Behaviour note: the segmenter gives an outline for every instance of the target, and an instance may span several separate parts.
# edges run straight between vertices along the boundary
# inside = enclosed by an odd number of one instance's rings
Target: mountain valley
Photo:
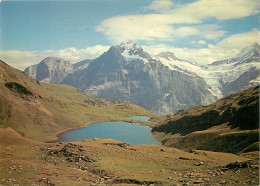
[[[0,80],[0,121],[1,127],[5,128],[9,127],[15,130],[27,138],[42,141],[52,141],[57,139],[57,133],[72,128],[78,128],[85,124],[96,121],[118,120],[131,115],[151,115],[150,112],[138,106],[130,104],[118,102],[114,102],[114,103],[101,99],[92,98],[83,94],[83,93],[75,88],[64,85],[58,85],[42,83],[37,81],[20,71],[11,67],[2,61],[0,61],[0,71],[1,75]]]
[[[110,102],[103,99],[92,98],[85,95],[80,91],[66,85],[56,85],[43,83],[33,79],[24,73],[9,66],[2,61],[0,62],[1,82],[0,92],[1,106],[0,118],[1,123],[0,136],[0,171],[4,174],[0,174],[0,183],[6,185],[18,184],[23,185],[36,185],[121,184],[213,184],[219,183],[228,184],[254,184],[259,182],[259,164],[258,160],[259,130],[259,86],[224,98],[209,106],[196,106],[189,109],[180,111],[174,115],[157,116],[153,115],[148,111],[138,106],[121,102]],[[105,120],[110,121],[123,120],[124,116],[139,115],[153,116],[150,122],[140,122],[141,124],[151,126],[157,139],[163,142],[163,146],[151,145],[139,145],[135,146],[110,139],[93,139],[67,143],[45,143],[57,139],[56,135],[65,130],[81,127],[91,122]],[[134,120],[124,119],[125,121],[138,122]]]
[[[233,0],[229,1],[207,0],[123,0],[56,0],[0,0],[0,186],[92,186],[129,185],[218,186],[238,186],[243,185],[256,186],[260,185],[260,109],[260,50],[259,25],[260,5],[258,0]]]

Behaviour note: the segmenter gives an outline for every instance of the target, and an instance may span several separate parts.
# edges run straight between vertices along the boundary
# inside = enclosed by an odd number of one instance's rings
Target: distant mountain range
[[[109,100],[118,100],[133,103],[141,106],[157,114],[163,114],[174,113],[179,110],[186,109],[192,106],[203,104],[203,105],[212,103],[218,99],[231,94],[260,84],[259,74],[260,48],[257,43],[249,47],[244,49],[235,57],[227,60],[217,61],[205,66],[179,59],[172,52],[163,52],[155,56],[144,51],[143,48],[132,41],[128,41],[115,46],[110,47],[110,49],[97,58],[92,60],[88,59],[74,64],[59,58],[48,57],[36,65],[33,65],[25,69],[25,72],[39,81],[54,83],[61,83],[70,85],[80,89],[90,96],[105,98]]]
[[[30,66],[23,71],[32,77],[39,81],[49,83],[55,83],[53,84],[61,83],[66,75],[70,73],[72,73],[76,70],[79,70],[87,66],[91,61],[92,60],[86,60],[73,64],[63,59],[55,57],[47,57],[39,63],[40,64]]]

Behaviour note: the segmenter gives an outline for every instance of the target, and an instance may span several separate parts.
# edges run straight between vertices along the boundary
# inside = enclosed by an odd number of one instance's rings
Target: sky
[[[27,66],[38,63],[43,59],[50,56],[59,57],[63,58],[72,62],[77,62],[86,59],[92,59],[97,57],[108,50],[109,46],[119,44],[124,41],[129,40],[133,40],[151,54],[155,55],[163,51],[172,51],[178,58],[202,64],[207,64],[215,61],[229,58],[234,56],[242,49],[260,41],[259,32],[259,5],[258,0],[137,0],[107,0],[53,1],[48,0],[36,1],[18,1],[5,0],[0,3],[0,58],[11,65],[22,70]]]

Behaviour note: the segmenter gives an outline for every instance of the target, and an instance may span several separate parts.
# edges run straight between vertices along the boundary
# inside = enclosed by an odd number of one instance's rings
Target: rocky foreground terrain
[[[186,152],[175,148],[161,146],[147,145],[134,146],[109,139],[104,140],[98,139],[87,140],[71,143],[45,143],[28,140],[16,132],[11,129],[2,129],[0,131],[0,151],[1,155],[0,164],[0,184],[9,185],[57,185],[112,184],[205,184],[213,185],[218,184],[236,185],[247,184],[259,184],[259,179],[258,152],[244,153],[239,156],[233,154],[198,150]]]

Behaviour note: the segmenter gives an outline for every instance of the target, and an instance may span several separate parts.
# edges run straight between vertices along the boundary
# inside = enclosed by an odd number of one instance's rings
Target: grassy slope
[[[231,162],[238,161],[248,161],[249,159],[231,154],[205,151],[197,151],[194,153],[189,153],[173,148],[148,145],[133,146],[120,143],[110,139],[100,139],[86,140],[69,144],[65,143],[60,144],[56,143],[49,144],[30,140],[23,137],[11,129],[6,129],[2,128],[0,131],[0,152],[1,156],[0,163],[0,184],[40,184],[45,185],[47,178],[50,183],[57,185],[87,184],[90,183],[102,184],[121,183],[151,184],[149,183],[174,184],[193,183],[198,181],[204,184],[213,184],[220,183],[224,180],[231,185],[245,183],[258,183],[258,169],[246,168],[235,170],[223,170],[220,168]],[[89,161],[81,160],[77,162],[77,157],[83,157]],[[252,164],[258,164],[256,160],[252,159]],[[204,162],[199,166],[194,166],[199,162]],[[179,158],[181,157],[187,158],[185,160]]]
[[[75,88],[64,85],[58,85],[39,83],[24,73],[7,65],[0,60],[0,126],[5,128],[9,127],[17,131],[28,138],[41,141],[50,141],[56,139],[56,134],[69,128],[73,128],[82,126],[90,122],[97,121],[116,120],[121,119],[126,116],[139,115],[151,115],[150,112],[136,105],[121,103],[115,104],[111,104],[104,100],[91,98],[83,94]],[[33,93],[33,95],[25,95],[9,89],[4,84],[8,82],[15,82],[20,84]]]
[[[259,141],[259,85],[258,87],[252,88],[219,100],[213,104],[206,106],[196,106],[184,111],[180,111],[174,115],[163,116],[159,117],[154,117],[153,120],[162,123],[158,126],[154,127],[153,131],[159,140],[163,142],[165,146],[170,146],[186,150],[193,149],[200,149],[235,153],[242,152],[250,146]]]

